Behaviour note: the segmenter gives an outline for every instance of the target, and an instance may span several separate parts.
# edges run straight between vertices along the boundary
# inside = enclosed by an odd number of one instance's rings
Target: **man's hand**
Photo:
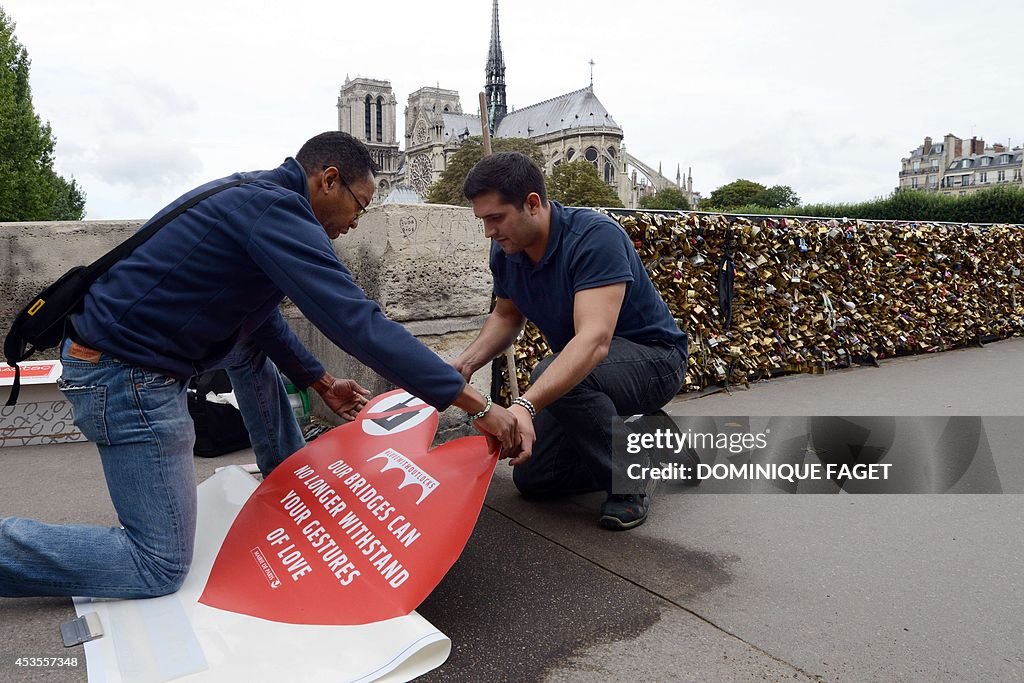
[[[518,450],[519,442],[515,418],[509,410],[495,404],[490,409],[484,417],[474,421],[474,426],[487,437],[489,453],[493,454],[499,452],[499,458],[508,457],[509,454]]]
[[[337,379],[327,373],[312,385],[324,402],[333,412],[343,419],[350,421],[355,419],[356,415],[367,402],[370,391],[351,379]]]
[[[451,364],[468,382],[475,371],[482,368],[513,344],[526,322],[526,318],[515,306],[511,300],[499,297],[495,301],[494,308],[485,321],[478,336]]]
[[[511,458],[509,465],[516,466],[525,463],[532,455],[532,451],[536,436],[533,420],[529,412],[522,406],[515,404],[507,410],[516,418],[519,443],[518,449],[508,454]]]
[[[463,377],[468,382],[469,382],[474,372],[473,367],[466,361],[460,359],[456,359],[451,362],[451,364]]]

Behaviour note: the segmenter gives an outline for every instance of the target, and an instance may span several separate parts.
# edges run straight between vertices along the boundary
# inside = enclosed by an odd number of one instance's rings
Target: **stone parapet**
[[[368,295],[380,303],[383,310],[391,318],[400,322],[480,315],[489,311],[491,284],[487,263],[489,245],[480,223],[467,208],[441,205],[386,205],[372,210],[362,219],[358,228],[335,242],[335,249],[341,259],[351,270]]]
[[[132,235],[144,221],[140,220],[121,221],[83,221],[0,223],[0,324],[5,335],[14,317],[30,298],[74,266],[90,263]]]

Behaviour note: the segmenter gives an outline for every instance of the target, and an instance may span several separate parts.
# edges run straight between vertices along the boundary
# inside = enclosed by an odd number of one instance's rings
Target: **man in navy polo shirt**
[[[513,343],[528,318],[537,325],[555,353],[537,365],[528,388],[509,410],[515,414],[522,439],[521,450],[512,459],[514,483],[526,497],[543,498],[585,491],[605,490],[609,495],[601,510],[600,525],[615,530],[634,528],[645,521],[649,504],[639,481],[629,490],[613,489],[612,482],[628,481],[612,453],[612,421],[616,415],[648,414],[664,406],[680,388],[686,371],[687,340],[654,287],[628,237],[613,220],[589,209],[568,208],[547,199],[543,174],[523,153],[505,152],[488,157],[471,169],[463,188],[492,243],[490,260],[496,304],[475,341],[452,363],[467,378]]]

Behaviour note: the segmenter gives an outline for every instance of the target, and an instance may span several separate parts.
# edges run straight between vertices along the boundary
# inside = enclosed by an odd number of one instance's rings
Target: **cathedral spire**
[[[486,80],[485,88],[490,126],[492,132],[497,130],[498,125],[507,112],[505,86],[505,66],[500,41],[498,11],[498,0],[493,0],[491,36],[487,61],[485,70]]]

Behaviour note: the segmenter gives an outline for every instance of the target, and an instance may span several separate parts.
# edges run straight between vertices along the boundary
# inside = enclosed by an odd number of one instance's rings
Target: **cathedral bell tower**
[[[374,204],[383,202],[396,180],[400,159],[399,145],[396,135],[396,118],[397,100],[389,81],[358,77],[352,80],[347,77],[341,88],[337,102],[338,116],[338,129],[351,135],[365,144],[378,168],[376,176],[378,187],[373,199]]]

